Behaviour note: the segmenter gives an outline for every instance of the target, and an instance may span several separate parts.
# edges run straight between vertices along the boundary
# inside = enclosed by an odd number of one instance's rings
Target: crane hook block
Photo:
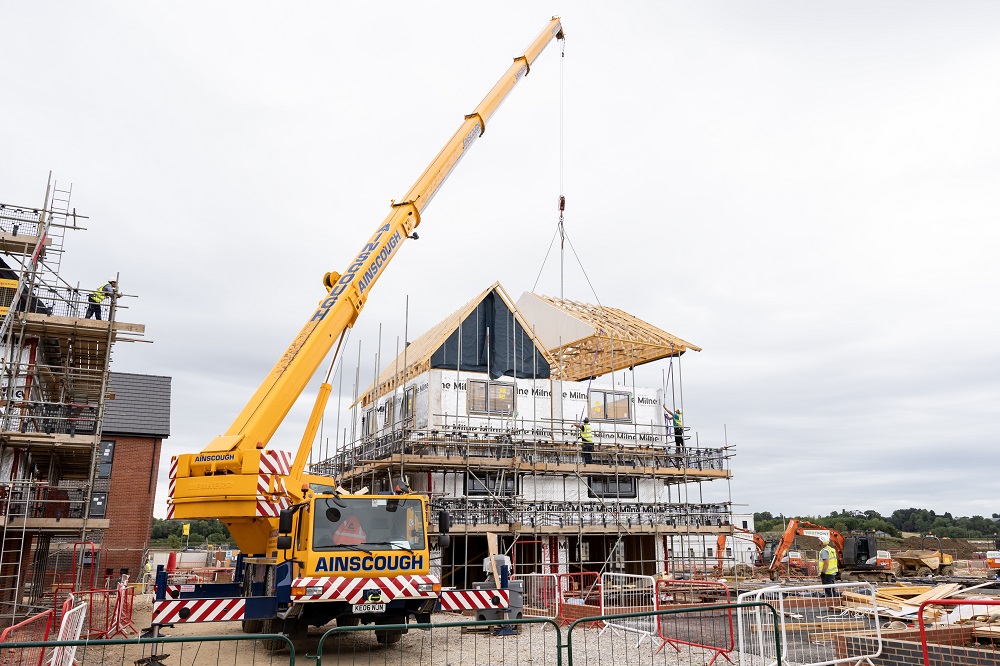
[[[341,276],[338,272],[332,271],[325,274],[323,278],[323,283],[327,290],[332,290],[334,285],[338,282]]]
[[[560,213],[565,211],[565,207],[566,201],[565,196],[561,195],[559,197],[559,209]]]

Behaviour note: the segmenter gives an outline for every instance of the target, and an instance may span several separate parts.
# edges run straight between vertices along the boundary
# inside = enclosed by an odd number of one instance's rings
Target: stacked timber
[[[896,619],[916,621],[922,603],[929,602],[924,608],[923,622],[930,624],[946,621],[954,609],[953,605],[933,605],[934,601],[954,598],[960,593],[968,592],[969,588],[965,588],[962,584],[948,583],[933,586],[925,585],[907,585],[899,584],[879,586],[876,591],[874,609],[870,596],[849,592],[843,592],[841,606],[854,611],[890,617]]]

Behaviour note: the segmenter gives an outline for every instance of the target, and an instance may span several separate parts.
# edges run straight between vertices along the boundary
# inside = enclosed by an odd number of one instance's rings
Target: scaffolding
[[[448,586],[468,587],[486,577],[481,567],[494,535],[518,574],[620,573],[638,575],[701,575],[718,569],[717,537],[732,534],[732,507],[728,487],[732,446],[706,447],[688,425],[677,426],[664,415],[680,409],[680,354],[700,348],[619,310],[525,293],[515,305],[497,282],[401,350],[396,359],[383,366],[376,357],[376,377],[363,391],[355,374],[350,422],[333,448],[309,466],[313,473],[335,478],[349,492],[392,492],[401,477],[413,491],[428,495],[435,513],[448,511],[453,545],[432,552],[432,561]],[[634,366],[662,359],[668,362],[662,387],[636,387]],[[724,501],[707,500],[703,485],[721,480],[726,488]],[[490,374],[494,350],[502,346],[508,375]],[[585,447],[580,438],[580,420],[589,413],[595,441]],[[430,515],[432,530],[438,529],[439,515]]]
[[[102,420],[105,408],[112,348],[116,341],[141,338],[144,327],[118,321],[121,304],[115,295],[97,306],[88,298],[90,291],[68,283],[60,276],[66,231],[83,229],[79,223],[86,219],[71,206],[72,187],[60,187],[50,176],[42,207],[0,204],[0,250],[3,256],[0,278],[0,389],[0,522],[0,622],[9,623],[44,608],[51,608],[57,587],[83,583],[84,559],[68,555],[75,542],[100,542],[102,531],[110,525],[103,512],[108,482],[98,477]],[[102,315],[96,319],[86,318],[88,306]],[[86,566],[98,566],[93,555]]]
[[[731,534],[731,502],[704,502],[699,484],[730,478],[729,461],[734,452],[728,447],[677,446],[662,444],[637,444],[633,437],[596,444],[587,464],[573,423],[519,420],[513,428],[510,420],[482,419],[474,426],[442,413],[433,419],[443,427],[429,429],[413,428],[406,418],[346,444],[333,457],[313,464],[312,472],[334,477],[348,491],[390,492],[397,478],[407,478],[412,489],[429,494],[434,511],[431,516],[432,529],[437,529],[439,510],[449,511],[452,536],[464,556],[442,564],[446,584],[468,585],[485,554],[485,542],[472,538],[497,533],[517,573],[569,573],[593,569],[650,575],[663,572],[694,574],[712,570],[717,565],[711,549],[720,533]],[[668,426],[653,426],[651,440],[667,442]],[[563,488],[561,497],[550,492],[554,484]],[[693,554],[688,544],[701,543]]]

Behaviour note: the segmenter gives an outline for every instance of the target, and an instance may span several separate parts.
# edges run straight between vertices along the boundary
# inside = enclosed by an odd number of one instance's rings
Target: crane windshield
[[[423,503],[417,499],[399,499],[386,497],[340,498],[318,497],[315,501],[313,532],[313,549],[317,551],[358,550],[398,550],[411,551],[426,548],[426,537],[424,530]]]

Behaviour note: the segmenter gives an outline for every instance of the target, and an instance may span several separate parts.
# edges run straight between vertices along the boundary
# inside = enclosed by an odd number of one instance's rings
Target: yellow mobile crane
[[[165,573],[159,573],[152,627],[178,622],[243,620],[245,631],[299,633],[337,618],[338,623],[404,624],[410,615],[427,621],[439,597],[440,579],[429,574],[428,500],[400,484],[395,495],[350,495],[339,493],[335,479],[305,473],[305,465],[331,390],[329,375],[321,387],[296,455],[266,448],[275,432],[333,346],[336,360],[346,332],[357,319],[379,277],[407,239],[414,238],[422,213],[463,155],[483,132],[492,115],[551,40],[564,38],[560,20],[555,16],[510,67],[464,122],[400,201],[393,201],[391,211],[343,273],[330,272],[324,276],[325,296],[226,433],[213,439],[200,453],[179,455],[171,461],[168,519],[218,519],[226,524],[241,552],[233,584],[168,586]],[[449,517],[445,514],[439,519],[442,545],[446,545]],[[400,631],[375,632],[381,642],[399,640]]]

